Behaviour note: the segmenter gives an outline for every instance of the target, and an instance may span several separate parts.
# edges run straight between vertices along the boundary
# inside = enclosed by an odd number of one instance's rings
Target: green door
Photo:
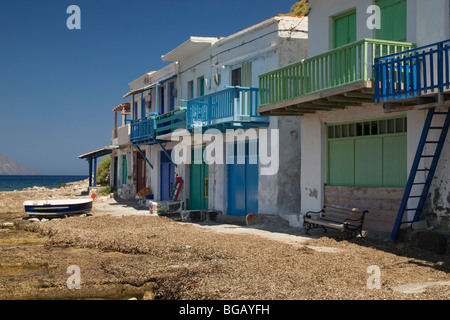
[[[376,29],[376,38],[382,40],[397,41],[406,42],[407,38],[407,0],[376,0],[376,5],[380,7],[381,13],[381,29]]]
[[[122,160],[122,184],[127,184],[127,178],[128,174],[127,169],[127,156],[125,155],[123,155]]]
[[[204,147],[200,147],[192,149],[192,160],[190,166],[190,202],[189,206],[191,210],[208,210],[208,197],[209,177],[208,166],[203,160],[202,154],[203,156]],[[202,159],[201,161],[195,162],[195,159]]]
[[[201,97],[205,95],[205,81],[204,77],[203,77],[199,79],[199,96]]]
[[[333,49],[356,41],[356,10],[351,10],[351,11],[344,13],[333,18]]]

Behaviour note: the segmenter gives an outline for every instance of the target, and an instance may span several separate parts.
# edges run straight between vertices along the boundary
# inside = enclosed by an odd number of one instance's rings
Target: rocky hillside
[[[17,163],[8,157],[0,153],[0,175],[32,175],[36,174],[36,173],[29,169]]]

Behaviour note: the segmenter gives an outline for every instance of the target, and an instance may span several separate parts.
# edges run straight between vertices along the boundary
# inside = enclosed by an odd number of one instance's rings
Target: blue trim
[[[176,168],[177,166],[177,164],[172,160],[171,156],[168,151],[167,151],[159,140],[155,140],[159,145],[162,149],[163,151],[166,155],[170,161],[171,162],[175,165]]]

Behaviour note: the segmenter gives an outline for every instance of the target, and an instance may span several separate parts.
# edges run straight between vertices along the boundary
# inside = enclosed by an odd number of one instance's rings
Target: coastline
[[[54,189],[58,189],[68,183],[72,184],[74,183],[83,184],[88,180],[88,176],[82,175],[81,176],[75,175],[0,175],[0,192],[27,191],[40,190],[36,188]]]

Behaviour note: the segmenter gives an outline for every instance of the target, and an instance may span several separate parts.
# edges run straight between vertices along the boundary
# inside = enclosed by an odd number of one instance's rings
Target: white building
[[[172,63],[161,70],[147,74],[130,83],[130,101],[132,117],[130,140],[123,148],[115,151],[119,170],[114,171],[121,178],[121,160],[128,159],[126,193],[131,196],[143,188],[151,189],[154,200],[167,200],[168,191],[173,187],[175,174],[185,182],[180,197],[186,209],[214,209],[233,215],[245,215],[249,213],[286,214],[298,211],[301,196],[297,193],[300,176],[300,149],[287,147],[299,143],[300,127],[298,117],[260,117],[256,112],[258,101],[259,75],[273,69],[285,66],[299,57],[306,58],[308,18],[283,15],[278,15],[225,38],[192,37],[161,58]],[[180,143],[170,140],[175,127],[187,129],[181,136],[192,138],[195,130],[217,129],[225,143],[223,149],[236,148],[235,165],[227,165],[224,154],[224,164],[208,164],[204,161],[189,164],[174,164],[171,150]],[[261,163],[252,164],[248,161],[258,155],[258,139],[253,137],[246,143],[226,143],[225,129],[279,129],[279,155],[277,175],[259,175],[264,167]],[[199,105],[207,106],[208,100],[215,101],[216,114],[213,119],[207,119],[199,124]],[[138,124],[144,125],[154,112],[158,114],[155,127],[158,132],[153,134]],[[237,166],[238,148],[244,151],[245,163]],[[208,144],[204,141],[188,152],[202,152]],[[164,118],[172,124],[169,131],[160,129]],[[228,102],[218,97],[237,94]],[[120,181],[117,187],[124,188],[124,181]],[[229,106],[232,113],[226,115]],[[176,118],[185,113],[185,118]],[[175,117],[178,121],[170,122]]]
[[[301,116],[301,213],[320,210],[325,203],[369,210],[364,228],[371,231],[391,233],[416,153],[429,107],[436,106],[447,113],[448,107],[446,103],[439,103],[435,96],[428,97],[433,103],[424,105],[417,99],[409,106],[398,103],[375,103],[375,76],[372,72],[374,58],[449,39],[449,2],[444,0],[431,1],[419,0],[342,0],[336,1],[310,0],[308,58],[292,66],[289,70],[295,77],[287,77],[278,70],[262,77],[261,89],[272,93],[264,98],[258,111],[263,115],[279,112]],[[450,153],[449,138],[447,137],[422,217],[426,217],[432,225],[448,228],[450,205],[448,194],[450,186]],[[269,78],[278,76],[284,80],[285,94],[273,94],[276,90]],[[375,3],[380,9],[381,29],[368,28],[374,23],[372,10]],[[414,212],[404,214],[411,220]]]

